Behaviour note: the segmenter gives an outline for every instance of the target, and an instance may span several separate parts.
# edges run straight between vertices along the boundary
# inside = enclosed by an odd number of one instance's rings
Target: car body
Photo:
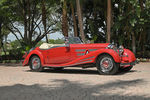
[[[90,67],[94,67],[96,66],[100,74],[116,74],[120,68],[128,70],[128,71],[135,65],[136,61],[135,55],[128,49],[123,48],[123,46],[120,46],[118,49],[114,44],[106,43],[92,43],[86,44],[82,43],[78,37],[73,37],[71,38],[66,38],[65,43],[66,44],[49,44],[45,43],[43,44],[39,47],[33,48],[28,52],[24,55],[23,66],[30,66],[31,70],[36,71],[41,71],[46,67],[48,67],[56,69],[61,69],[66,67],[75,66],[86,68]]]

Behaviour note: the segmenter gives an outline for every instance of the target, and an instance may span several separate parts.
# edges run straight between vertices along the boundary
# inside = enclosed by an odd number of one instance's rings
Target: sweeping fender
[[[23,63],[23,66],[28,66],[29,64],[29,62],[33,55],[34,56],[35,55],[39,57],[41,61],[41,65],[44,65],[44,58],[42,54],[39,50],[34,50],[30,52],[26,57]]]
[[[114,60],[116,63],[120,63],[121,61],[121,59],[118,53],[112,49],[100,49],[91,53],[89,53],[89,55],[93,55],[97,58],[95,58],[95,63],[97,59],[99,56],[100,56],[104,54],[104,55],[107,54],[111,56]]]

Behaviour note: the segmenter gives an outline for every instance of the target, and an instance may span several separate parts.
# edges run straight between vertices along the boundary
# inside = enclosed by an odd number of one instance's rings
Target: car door
[[[65,46],[63,47],[58,47],[49,49],[47,53],[48,53],[48,62],[46,63],[51,64],[60,64],[67,63],[71,61],[70,56],[70,48]]]

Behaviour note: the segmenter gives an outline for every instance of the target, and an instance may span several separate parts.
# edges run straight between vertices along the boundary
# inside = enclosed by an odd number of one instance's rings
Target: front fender
[[[34,50],[30,52],[26,57],[23,62],[23,66],[28,66],[29,65],[29,61],[30,59],[33,55],[37,55],[40,59],[41,61],[41,65],[44,65],[44,58],[42,54],[39,50]]]
[[[96,59],[95,57],[95,63],[98,57],[99,56],[103,54],[109,54],[109,55],[113,57],[111,58],[113,58],[115,62],[120,63],[121,61],[121,59],[118,53],[112,49],[100,49],[98,50],[93,52],[90,54],[94,53],[92,54],[95,55]]]
[[[136,61],[136,58],[133,52],[128,49],[124,49],[124,52],[122,58],[122,62],[132,62]]]

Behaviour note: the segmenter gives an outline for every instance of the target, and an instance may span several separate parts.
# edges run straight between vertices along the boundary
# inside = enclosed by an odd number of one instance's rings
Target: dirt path
[[[47,69],[43,72],[31,72],[28,67],[24,67],[17,65],[0,65],[0,100],[150,100],[150,63],[140,63],[133,68],[133,70],[127,73],[120,73],[117,75],[113,76],[109,76],[99,75],[95,68],[89,69],[72,68],[68,68],[62,71],[56,71],[48,69]]]

